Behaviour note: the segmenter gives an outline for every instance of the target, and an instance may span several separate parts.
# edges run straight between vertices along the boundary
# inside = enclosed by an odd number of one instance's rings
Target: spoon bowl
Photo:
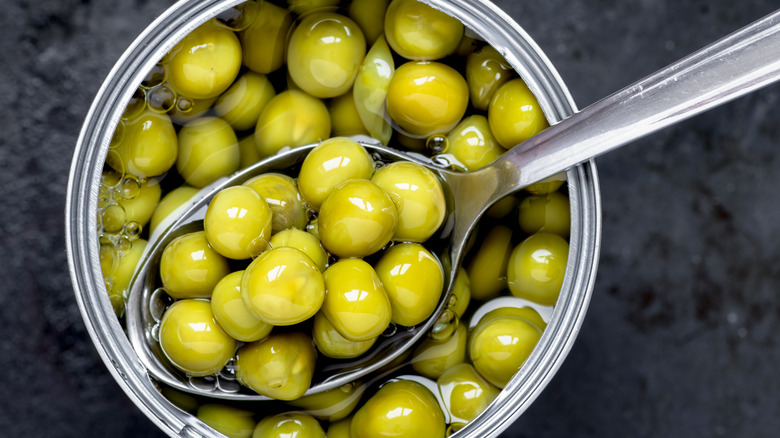
[[[283,151],[257,163],[227,178],[222,179],[202,189],[189,201],[160,224],[152,235],[129,286],[126,319],[128,337],[140,359],[154,377],[168,385],[183,391],[217,398],[239,400],[270,400],[270,398],[253,392],[240,386],[236,381],[230,364],[218,376],[202,377],[189,377],[169,364],[160,347],[158,335],[159,325],[165,310],[173,302],[161,287],[158,271],[162,252],[169,243],[179,236],[203,229],[203,220],[210,201],[214,195],[224,188],[242,184],[257,175],[270,172],[289,172],[299,166],[317,143]],[[398,327],[382,335],[370,350],[358,358],[349,360],[329,360],[321,358],[311,386],[306,395],[313,394],[336,388],[384,367],[405,351],[420,338],[431,324],[427,322],[413,327]],[[412,161],[436,172],[453,173],[442,168],[443,163],[435,161],[421,155],[406,153],[377,144],[375,140],[368,137],[353,137],[379,162]],[[440,241],[446,241],[446,236],[441,236]],[[444,278],[450,278],[449,271]],[[444,264],[446,271],[449,264]],[[445,301],[443,296],[440,303]]]

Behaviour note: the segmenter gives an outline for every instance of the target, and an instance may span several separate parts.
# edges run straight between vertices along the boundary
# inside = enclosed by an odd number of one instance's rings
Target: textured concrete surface
[[[780,330],[779,260],[780,217],[778,157],[780,108],[780,87],[773,86],[599,159],[604,221],[601,265],[590,311],[568,359],[537,401],[504,435],[520,437],[653,437],[772,437],[780,427],[780,383],[776,371],[780,356],[776,333]],[[0,436],[103,437],[163,436],[120,391],[93,350],[75,303],[67,270],[63,231],[63,212],[68,166],[81,123],[102,80],[127,45],[170,1],[10,0],[0,17],[0,185],[2,192],[0,295],[0,367],[6,376],[0,388]],[[777,4],[771,1],[685,0],[508,0],[496,2],[518,21],[548,54],[582,107],[771,11]]]

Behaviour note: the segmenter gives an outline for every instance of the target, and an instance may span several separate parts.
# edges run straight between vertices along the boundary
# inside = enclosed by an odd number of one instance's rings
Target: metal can
[[[171,437],[214,436],[214,431],[195,417],[177,408],[163,396],[134,351],[109,301],[100,267],[97,217],[98,193],[103,165],[112,137],[127,103],[147,72],[181,39],[201,24],[225,10],[239,4],[242,0],[195,0],[178,2],[151,24],[131,45],[112,69],[95,98],[83,125],[72,160],[66,202],[66,238],[70,274],[80,311],[97,351],[120,386],[145,415]],[[571,348],[585,315],[594,285],[600,246],[601,220],[601,200],[595,164],[591,161],[567,171],[568,189],[571,206],[571,227],[568,263],[562,290],[549,323],[536,347],[524,365],[486,410],[454,435],[460,437],[489,437],[498,435],[526,410],[552,378]],[[422,0],[430,5],[460,20],[473,35],[488,42],[502,54],[526,83],[539,102],[550,124],[554,124],[576,112],[575,103],[562,80],[542,51],[523,30],[496,6],[484,0]]]

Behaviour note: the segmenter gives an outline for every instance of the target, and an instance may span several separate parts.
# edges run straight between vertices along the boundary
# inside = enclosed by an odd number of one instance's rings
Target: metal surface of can
[[[98,193],[103,165],[113,133],[127,103],[147,72],[181,39],[195,28],[220,12],[242,2],[238,0],[199,0],[178,2],[151,24],[132,44],[112,69],[95,98],[82,128],[72,160],[66,206],[66,232],[69,267],[75,294],[83,319],[99,354],[121,387],[144,414],[170,436],[211,436],[215,432],[195,417],[177,408],[163,396],[136,355],[112,309],[104,283],[100,266],[97,217]],[[595,163],[589,162],[568,171],[568,190],[571,206],[571,227],[569,257],[563,286],[551,320],[541,339],[525,364],[487,409],[455,435],[459,437],[487,437],[499,435],[530,405],[554,375],[572,346],[586,312],[594,284],[599,255],[601,226],[601,202]],[[540,49],[522,29],[493,4],[482,0],[424,0],[429,4],[462,21],[468,30],[495,47],[516,70],[537,98],[551,125],[575,113],[576,107],[563,81]]]

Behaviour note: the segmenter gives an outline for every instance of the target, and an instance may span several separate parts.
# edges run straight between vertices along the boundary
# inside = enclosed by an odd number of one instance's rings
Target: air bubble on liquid
[[[220,371],[219,376],[220,379],[232,380],[236,380],[236,375],[237,367],[235,363],[235,358],[231,358],[224,368]]]
[[[257,2],[249,1],[235,6],[221,13],[215,17],[215,22],[220,25],[233,31],[240,31],[246,29],[255,21],[260,12],[260,7]]]
[[[318,217],[318,211],[311,208],[308,208],[306,212],[308,222],[309,221],[310,222],[316,220]]]
[[[119,188],[119,193],[122,198],[126,200],[130,200],[135,198],[139,194],[141,190],[141,183],[138,179],[134,178],[127,177],[122,179]]]
[[[448,154],[440,154],[442,155],[437,155],[432,157],[431,159],[434,165],[435,165],[442,168],[449,168],[453,165],[450,159],[451,156]]]
[[[377,163],[377,166],[379,163],[383,163],[383,159],[382,155],[377,152],[375,152],[371,154],[371,158]]]
[[[223,392],[228,393],[238,393],[241,389],[241,385],[234,380],[225,379],[220,376],[217,379],[217,388]]]
[[[131,97],[123,113],[122,118],[124,120],[129,120],[133,119],[138,116],[142,113],[146,106],[146,94],[144,89],[138,88]]]
[[[148,90],[146,95],[148,107],[152,110],[161,113],[166,113],[173,109],[177,101],[177,96],[174,90],[169,86],[165,84],[160,84]]]
[[[101,185],[103,185],[107,188],[112,192],[120,188],[124,176],[123,172],[120,172],[108,170],[103,172],[101,176]],[[117,155],[119,154],[115,152]]]
[[[138,222],[134,221],[130,221],[125,224],[124,230],[124,234],[128,239],[133,240],[139,238],[142,231],[142,226]]]
[[[355,384],[355,382],[351,382],[341,386],[340,389],[341,391],[348,394],[353,391]]]
[[[101,184],[98,194],[97,205],[99,210],[103,210],[108,207],[116,204],[113,198],[113,191],[112,189]]]
[[[431,159],[435,164],[441,167],[448,168],[454,170],[463,172],[467,172],[468,170],[467,166],[460,162],[454,155],[450,154],[441,154],[433,157]]]
[[[453,295],[450,295],[447,306],[448,308],[452,308],[456,306],[457,304],[458,299],[456,295],[452,294]]]
[[[131,250],[133,245],[132,241],[125,236],[120,236],[117,240],[116,245],[120,253],[126,253]]]
[[[447,137],[440,134],[435,134],[428,137],[425,144],[426,148],[431,154],[436,155],[442,154],[446,153],[449,147],[449,143]]]
[[[108,149],[106,156],[106,162],[110,164],[113,169],[120,175],[124,175],[125,171],[124,166],[124,162],[121,155],[117,149]]]
[[[214,390],[217,386],[217,379],[213,376],[209,376],[199,377],[189,376],[189,382],[190,386],[196,389],[209,392]]]
[[[382,333],[381,336],[386,337],[390,337],[394,335],[397,331],[397,327],[395,323],[390,323],[385,329]]]
[[[124,139],[125,131],[126,130],[124,121],[120,120],[115,129],[109,144],[110,149],[116,148],[121,142]]]
[[[149,300],[149,309],[150,315],[154,321],[159,322],[161,321],[167,308],[173,301],[164,288],[156,288],[151,294]]]
[[[185,114],[191,111],[194,107],[194,102],[190,99],[186,97],[182,96],[178,96],[176,100],[176,109],[181,113]]]
[[[126,215],[124,208],[117,204],[110,204],[101,211],[101,220],[104,230],[109,233],[116,233],[121,231],[125,223]]]
[[[445,309],[437,319],[428,335],[434,340],[441,341],[448,339],[454,334],[458,326],[459,322],[457,314],[450,309]]]
[[[158,323],[151,326],[149,331],[149,335],[151,339],[155,342],[159,342],[160,340],[160,324]]]
[[[166,80],[166,67],[162,64],[156,64],[146,75],[141,83],[141,87],[147,88],[152,88],[161,84]]]
[[[104,282],[106,289],[107,290],[111,290],[114,286],[114,278],[112,277],[104,277]]]

